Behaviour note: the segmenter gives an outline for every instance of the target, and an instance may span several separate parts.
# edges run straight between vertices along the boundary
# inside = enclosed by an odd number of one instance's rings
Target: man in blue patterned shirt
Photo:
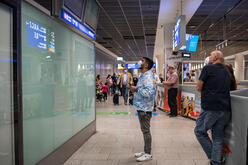
[[[150,131],[150,121],[152,116],[152,112],[154,107],[155,93],[155,80],[154,75],[151,69],[153,65],[153,61],[147,57],[143,57],[142,61],[138,61],[138,68],[141,69],[142,74],[141,75],[137,84],[137,86],[132,86],[130,91],[134,92],[134,98],[133,102],[134,107],[137,111],[141,129],[142,132],[144,137],[144,152],[136,153],[135,152],[135,156],[139,162],[144,161],[151,160],[152,158],[151,151],[151,147],[152,139]]]

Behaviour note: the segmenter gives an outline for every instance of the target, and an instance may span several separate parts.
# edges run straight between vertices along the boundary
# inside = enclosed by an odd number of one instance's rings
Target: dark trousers
[[[194,131],[197,138],[208,158],[211,160],[210,164],[213,165],[222,165],[222,160],[221,162],[222,156],[222,147],[223,141],[225,134],[225,128],[228,123],[230,119],[230,112],[228,111],[208,111],[202,110],[200,113],[199,117],[197,118],[195,130]],[[212,136],[213,141],[211,141],[207,132],[209,130],[211,130]]]
[[[104,100],[107,100],[107,92],[103,92],[104,96]]]
[[[168,102],[170,109],[171,114],[173,115],[177,115],[177,88],[172,88],[168,90]]]
[[[152,138],[150,130],[150,121],[152,117],[152,112],[148,112],[138,111],[138,116],[140,124],[141,130],[143,134],[144,142],[144,152],[148,154],[151,154],[151,150]]]

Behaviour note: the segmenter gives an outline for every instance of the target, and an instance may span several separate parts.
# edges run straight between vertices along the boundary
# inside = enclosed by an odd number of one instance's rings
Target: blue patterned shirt
[[[136,92],[134,93],[134,97],[133,104],[135,109],[138,110],[146,112],[152,112],[154,107],[155,93],[155,80],[153,72],[150,70],[141,75],[138,81],[136,88]]]

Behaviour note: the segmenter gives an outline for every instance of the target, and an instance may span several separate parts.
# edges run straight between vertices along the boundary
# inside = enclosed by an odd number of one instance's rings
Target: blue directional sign
[[[81,24],[66,12],[63,10],[61,10],[61,18],[67,22],[72,25],[79,30],[91,38],[95,40],[95,34],[86,27],[85,26]]]
[[[50,29],[46,27],[42,26],[36,22],[35,21],[27,20],[25,21],[26,25],[26,33],[27,43],[28,45],[36,48],[40,48],[41,49],[51,51],[49,52],[55,53],[55,48],[56,50],[55,43],[55,33]]]
[[[32,21],[28,20],[26,20],[26,26],[27,44],[34,47],[42,49],[47,49],[47,29],[45,27],[41,26],[38,24]]]
[[[180,39],[181,35],[180,37],[180,25],[181,21],[180,17],[179,17],[176,23],[174,31],[175,40],[174,41],[174,47],[176,48],[180,43],[181,42]]]
[[[129,69],[138,69],[138,68],[137,64],[133,63],[135,64],[126,64],[126,68]]]

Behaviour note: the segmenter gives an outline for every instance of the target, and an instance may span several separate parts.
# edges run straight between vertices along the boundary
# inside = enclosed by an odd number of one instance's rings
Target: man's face
[[[172,73],[174,72],[174,69],[171,67],[169,67],[169,72]]]
[[[141,69],[142,68],[146,68],[146,64],[147,66],[145,59],[142,59]]]

